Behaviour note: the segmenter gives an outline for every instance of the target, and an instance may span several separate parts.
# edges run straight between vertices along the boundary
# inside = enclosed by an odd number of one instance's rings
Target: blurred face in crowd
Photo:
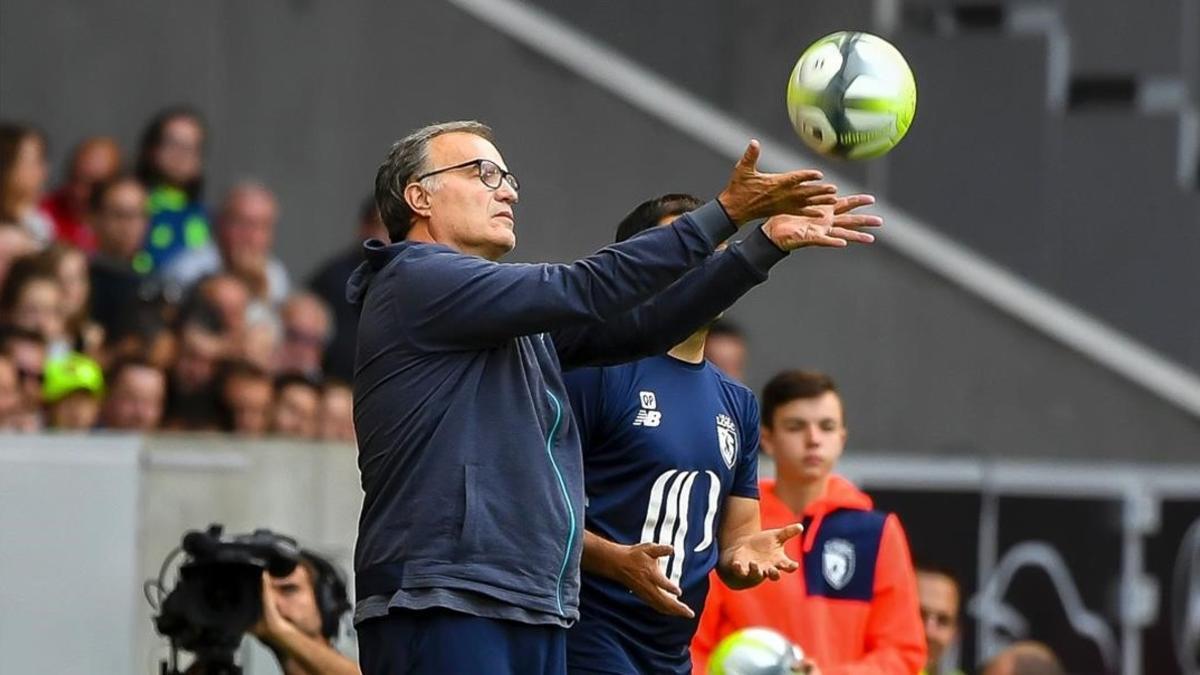
[[[11,419],[23,410],[22,399],[22,393],[17,369],[12,360],[0,355],[0,429],[7,429]]]
[[[356,441],[353,420],[353,395],[349,386],[339,386],[326,387],[322,394],[319,437],[323,440],[351,442]]]
[[[57,274],[62,293],[62,310],[67,317],[76,317],[85,311],[90,292],[90,279],[88,274],[87,259],[83,252],[78,249],[72,249],[63,255],[58,265]]]
[[[274,413],[274,433],[285,436],[310,439],[316,437],[320,402],[317,388],[297,383],[282,387],[279,391]]]
[[[512,250],[516,245],[514,208],[519,196],[504,180],[494,189],[487,187],[480,179],[480,168],[475,165],[439,174],[419,184],[410,184],[404,193],[417,216],[413,224],[419,225],[424,221],[433,239],[462,252],[495,260]],[[475,134],[456,132],[437,136],[430,141],[428,170],[432,171],[477,159],[487,159],[502,169],[508,168],[499,152],[491,142]]]
[[[937,672],[937,666],[946,650],[956,640],[958,628],[960,600],[958,586],[954,580],[943,574],[918,570],[917,577],[918,598],[928,646],[928,672]]]
[[[78,213],[85,213],[91,193],[96,184],[108,180],[118,172],[120,164],[120,152],[116,142],[109,138],[100,137],[86,140],[79,148],[73,159],[67,184],[64,187],[70,206]]]
[[[8,351],[16,368],[22,394],[23,404],[26,408],[36,408],[41,405],[43,379],[44,375],[46,350],[44,345],[29,339],[13,338],[8,342]]]
[[[324,350],[328,342],[331,327],[330,318],[322,302],[316,297],[306,294],[291,297],[281,311],[283,326],[283,340],[280,346],[278,372],[320,373]]]
[[[256,437],[265,435],[270,430],[273,396],[273,384],[269,378],[239,374],[231,376],[226,380],[222,394],[226,404],[233,416],[234,430],[238,434]]]
[[[251,299],[249,290],[243,282],[235,276],[227,274],[221,274],[206,280],[200,288],[201,295],[221,316],[223,323],[231,334],[240,336],[244,333],[246,324],[246,315]]]
[[[239,357],[267,372],[273,372],[280,342],[280,331],[278,326],[272,321],[261,318],[249,323],[242,339],[239,344]]]
[[[776,408],[770,425],[762,427],[761,442],[764,450],[775,459],[779,482],[813,483],[827,477],[842,454],[847,435],[841,401],[835,392],[826,392],[818,397],[795,399]]]
[[[217,363],[224,356],[224,343],[220,336],[206,331],[196,326],[185,326],[180,337],[176,362],[173,368],[173,385],[183,392],[192,392],[197,391],[209,385],[214,377]]]
[[[148,431],[156,429],[161,421],[166,391],[166,381],[162,371],[142,365],[131,365],[122,369],[115,381],[111,383],[110,391],[104,405],[104,418],[106,426],[114,429]]]
[[[98,210],[93,216],[93,228],[97,236],[97,244],[100,251],[117,260],[130,261],[141,248],[148,225],[145,189],[134,179],[123,180],[108,188]]]
[[[295,625],[305,634],[312,638],[321,638],[321,617],[315,594],[315,584],[310,571],[304,564],[299,564],[292,573],[282,578],[270,577],[270,582],[276,592],[276,606],[283,617]]]
[[[197,121],[187,116],[178,116],[171,119],[165,124],[161,141],[154,150],[153,163],[167,180],[173,185],[180,186],[186,185],[199,177],[202,171],[203,147],[204,136],[203,130]]]
[[[40,198],[47,180],[48,172],[43,141],[36,134],[28,134],[20,141],[6,188],[6,199],[22,208],[32,207]]]
[[[36,252],[39,248],[37,243],[30,234],[20,227],[14,226],[0,226],[0,289],[7,279],[9,269],[13,260]]]
[[[725,373],[735,380],[743,381],[746,358],[746,347],[744,341],[738,336],[723,334],[714,335],[710,334],[705,342],[705,357]]]
[[[49,342],[61,339],[65,335],[64,294],[61,284],[55,280],[43,277],[35,277],[28,280],[20,291],[13,307],[11,319],[12,323],[21,328],[39,333]]]
[[[242,186],[233,190],[227,198],[221,213],[217,235],[217,244],[223,259],[230,271],[242,276],[258,277],[264,274],[273,243],[273,234],[278,213],[277,204],[272,194],[264,188],[253,186]]]
[[[76,391],[66,396],[49,407],[50,427],[66,430],[90,430],[95,426],[99,418],[101,407],[100,399],[88,391]]]

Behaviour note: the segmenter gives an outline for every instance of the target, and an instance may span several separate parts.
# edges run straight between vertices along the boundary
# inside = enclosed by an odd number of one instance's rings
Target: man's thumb
[[[752,139],[742,157],[738,162],[737,167],[743,170],[752,172],[757,170],[756,167],[760,152],[760,143],[756,140]]]

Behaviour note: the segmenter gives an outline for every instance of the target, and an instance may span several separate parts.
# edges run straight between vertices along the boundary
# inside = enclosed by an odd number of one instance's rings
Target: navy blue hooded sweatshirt
[[[664,227],[654,228],[572,264],[502,264],[467,255],[440,244],[366,242],[366,259],[347,283],[348,300],[362,304],[354,383],[354,412],[364,499],[355,554],[358,621],[386,615],[390,608],[420,609],[442,607],[478,616],[568,627],[578,618],[579,561],[582,548],[584,494],[580,443],[560,372],[573,367],[623,362],[667,351],[766,277],[767,270],[785,255],[759,230],[715,256],[710,253],[736,230],[718,203],[712,202]]]

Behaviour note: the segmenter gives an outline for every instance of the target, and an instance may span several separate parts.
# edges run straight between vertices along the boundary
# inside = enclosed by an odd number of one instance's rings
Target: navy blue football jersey
[[[619,544],[655,543],[671,545],[675,553],[658,560],[663,573],[682,589],[681,600],[700,616],[708,590],[708,575],[717,564],[719,549],[716,539],[724,503],[729,496],[758,498],[757,470],[759,411],[751,390],[727,377],[710,363],[690,364],[666,355],[617,366],[570,371],[564,378],[582,439],[586,495],[585,518],[587,530]],[[664,615],[651,608],[618,582],[586,573],[582,574],[579,621],[568,633],[568,663],[573,672],[638,673],[690,673],[689,645],[699,620]]]

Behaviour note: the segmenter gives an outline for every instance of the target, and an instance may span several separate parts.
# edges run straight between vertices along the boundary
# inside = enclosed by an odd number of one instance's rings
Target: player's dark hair
[[[746,337],[742,328],[737,324],[726,319],[718,319],[711,324],[708,335],[711,338],[715,336],[720,337],[730,337],[745,341]]]
[[[441,123],[426,126],[416,130],[393,144],[376,174],[374,197],[382,220],[393,243],[404,239],[411,228],[413,213],[404,196],[405,189],[416,176],[435,169],[429,166],[429,144],[435,137],[456,132],[473,134],[494,143],[493,133],[490,127],[477,121],[467,120]]]
[[[835,383],[827,374],[800,370],[789,370],[778,373],[764,386],[761,397],[761,422],[765,427],[772,428],[774,420],[774,415],[777,409],[795,400],[817,398],[828,392],[838,393]]]
[[[672,193],[643,202],[624,218],[618,226],[615,241],[619,243],[639,233],[657,226],[663,218],[670,216],[678,216],[698,208],[703,205],[702,201],[693,195],[682,193]]]

